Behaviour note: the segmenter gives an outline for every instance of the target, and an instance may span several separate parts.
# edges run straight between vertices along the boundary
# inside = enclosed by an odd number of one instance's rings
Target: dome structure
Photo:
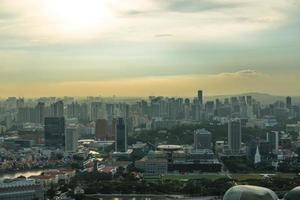
[[[289,192],[285,195],[284,200],[299,200],[300,198],[300,187],[297,187],[295,188]]]
[[[278,198],[276,194],[271,190],[263,187],[252,186],[246,185],[242,185],[238,186],[235,186],[229,189],[225,194],[223,200],[278,200]]]

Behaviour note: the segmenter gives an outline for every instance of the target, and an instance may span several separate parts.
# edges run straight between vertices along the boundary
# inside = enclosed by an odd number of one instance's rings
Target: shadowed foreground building
[[[239,154],[241,149],[241,140],[242,136],[241,129],[241,120],[239,119],[231,119],[228,123],[228,141],[229,149],[230,149],[232,154]]]
[[[46,118],[45,119],[45,144],[47,147],[58,148],[63,148],[65,145],[65,121],[64,117],[48,117]]]
[[[125,122],[123,118],[118,118],[116,124],[116,130],[115,143],[116,141],[115,147],[115,151],[118,152],[127,152],[127,135],[126,126]]]

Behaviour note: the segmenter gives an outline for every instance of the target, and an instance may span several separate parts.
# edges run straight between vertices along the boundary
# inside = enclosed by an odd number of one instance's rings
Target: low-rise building
[[[136,168],[141,169],[145,175],[157,175],[166,174],[168,171],[168,163],[166,159],[149,159],[146,157],[140,160],[135,162],[135,164]]]

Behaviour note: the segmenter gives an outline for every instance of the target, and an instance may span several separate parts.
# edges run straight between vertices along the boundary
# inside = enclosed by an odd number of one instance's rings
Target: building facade
[[[241,149],[241,141],[242,135],[241,124],[241,120],[239,119],[230,119],[228,123],[228,144],[229,148],[233,154],[239,154]]]
[[[65,146],[65,121],[64,117],[48,117],[46,118],[45,119],[45,145],[49,147],[53,147],[60,148]]]

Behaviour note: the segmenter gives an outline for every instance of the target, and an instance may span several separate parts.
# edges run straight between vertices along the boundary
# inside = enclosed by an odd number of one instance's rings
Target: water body
[[[31,171],[16,172],[1,174],[0,175],[0,181],[6,179],[12,179],[16,178],[20,176],[23,176],[27,178],[31,176],[41,175],[40,174],[44,171],[40,170],[29,170]]]

